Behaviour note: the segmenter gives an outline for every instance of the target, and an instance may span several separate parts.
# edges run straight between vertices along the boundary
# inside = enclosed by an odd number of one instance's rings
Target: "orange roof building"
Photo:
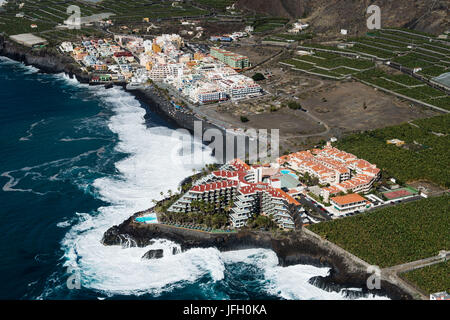
[[[359,210],[363,210],[370,207],[371,203],[365,198],[358,194],[349,194],[341,196],[332,197],[329,202],[341,213],[346,213],[353,212]]]

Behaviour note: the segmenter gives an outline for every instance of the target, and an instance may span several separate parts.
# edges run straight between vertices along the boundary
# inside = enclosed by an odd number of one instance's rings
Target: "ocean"
[[[306,265],[278,266],[276,254],[272,250],[256,249],[221,253],[216,248],[193,249],[175,255],[171,254],[173,248],[179,248],[176,243],[161,239],[145,248],[115,246],[107,247],[100,243],[103,233],[110,227],[120,223],[135,212],[151,207],[153,199],[161,199],[161,191],[176,190],[181,181],[205,164],[214,162],[208,149],[202,146],[203,163],[192,164],[180,150],[182,145],[174,135],[175,129],[156,114],[147,114],[140,102],[121,88],[108,89],[81,84],[63,74],[51,75],[39,73],[37,69],[0,57],[0,220],[0,299],[314,299],[385,298],[363,295],[359,289],[343,288],[339,292],[323,290],[311,284],[310,278],[328,275],[329,269]],[[164,257],[156,260],[145,260],[140,257],[150,249],[164,249]],[[73,288],[66,283],[75,276],[81,286]]]

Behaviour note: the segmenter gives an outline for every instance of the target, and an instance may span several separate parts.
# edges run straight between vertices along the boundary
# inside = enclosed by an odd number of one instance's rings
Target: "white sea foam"
[[[70,77],[68,74],[64,73],[58,73],[60,74],[55,74],[54,76],[57,80],[61,80],[65,82],[66,84],[77,87],[83,87],[88,88],[89,86],[88,84],[84,84],[79,82],[75,77]]]
[[[36,122],[35,122],[31,124],[29,129],[26,132],[26,136],[21,137],[19,140],[22,141],[27,141],[31,139],[33,135],[33,131],[35,127],[41,124],[43,124],[47,121],[44,119],[41,120]]]
[[[6,65],[13,65],[22,68],[24,74],[31,74],[39,72],[39,69],[33,66],[29,65],[25,65],[24,63],[20,62],[14,60],[4,56],[0,56],[0,63]],[[3,1],[1,0],[0,0],[0,2]]]
[[[22,179],[30,175],[35,180],[46,180],[55,181],[59,179],[59,175],[63,174],[68,168],[72,169],[76,168],[75,163],[94,153],[98,154],[102,152],[103,148],[92,150],[90,150],[71,158],[64,158],[42,163],[34,166],[27,166],[14,170],[2,172],[0,176],[7,178],[9,180],[2,186],[2,190],[6,192],[30,192],[39,195],[44,195],[52,191],[42,191],[30,189],[25,189],[18,187]],[[44,175],[40,172],[50,169],[58,168],[61,170],[52,176]]]
[[[145,248],[123,248],[119,246],[104,247],[100,242],[104,232],[113,225],[120,223],[134,212],[148,208],[152,205],[151,199],[161,199],[160,192],[170,189],[175,190],[182,179],[191,174],[193,165],[180,166],[172,164],[169,157],[172,148],[181,148],[180,141],[171,135],[173,130],[163,127],[146,128],[144,119],[145,111],[134,97],[117,88],[106,89],[100,87],[95,89],[100,99],[111,106],[116,114],[110,118],[109,129],[118,134],[119,142],[115,149],[129,156],[116,163],[117,176],[105,177],[95,180],[93,184],[100,198],[111,205],[99,209],[97,215],[81,214],[80,222],[70,230],[63,241],[63,246],[66,251],[67,265],[76,265],[80,268],[83,286],[108,293],[139,294],[149,292],[156,294],[182,282],[192,282],[207,273],[218,280],[223,276],[223,265],[220,259],[220,253],[215,249],[195,249],[173,256],[169,254],[176,244],[165,241],[161,241]],[[149,250],[163,247],[165,253],[164,258],[156,260],[144,260],[140,258]],[[215,162],[208,150],[204,150],[205,156],[209,163]]]
[[[326,267],[316,267],[309,265],[295,265],[284,267],[278,265],[278,259],[276,255],[272,250],[262,249],[251,249],[222,253],[224,263],[235,263],[240,262],[255,265],[262,271],[267,282],[265,286],[266,291],[270,294],[278,296],[284,299],[309,300],[334,300],[347,299],[346,290],[357,292],[362,290],[355,288],[351,288],[337,292],[333,291],[329,292],[322,289],[309,283],[309,279],[318,276],[327,276],[330,269]],[[370,295],[359,299],[387,299],[384,297]]]

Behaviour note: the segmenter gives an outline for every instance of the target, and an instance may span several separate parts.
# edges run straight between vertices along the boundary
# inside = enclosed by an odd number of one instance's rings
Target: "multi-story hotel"
[[[223,165],[220,169],[197,181],[193,187],[171,206],[168,210],[174,212],[188,212],[195,211],[196,201],[202,201],[205,203],[214,204],[213,208],[217,209],[231,206],[230,215],[230,221],[234,227],[241,227],[246,225],[248,219],[256,214],[260,214],[270,216],[281,228],[288,229],[295,229],[294,218],[302,209],[299,203],[290,195],[278,188],[275,188],[268,183],[262,183],[263,172],[261,167],[253,167],[248,165],[239,159],[235,159]]]
[[[210,51],[210,55],[234,69],[239,70],[249,67],[249,61],[248,57],[241,55],[222,49],[216,47],[212,47]]]

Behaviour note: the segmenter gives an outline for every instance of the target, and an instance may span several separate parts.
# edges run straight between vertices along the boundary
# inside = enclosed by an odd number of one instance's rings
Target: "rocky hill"
[[[317,32],[335,33],[341,29],[348,29],[352,34],[363,33],[367,31],[366,21],[367,19],[366,10],[369,5],[374,4],[381,8],[381,19],[382,27],[406,27],[429,33],[437,34],[449,29],[449,17],[448,13],[450,1],[446,0],[380,0],[376,1],[370,0],[256,0],[237,0],[237,7],[246,11],[274,16],[293,18],[303,18],[315,28]]]

